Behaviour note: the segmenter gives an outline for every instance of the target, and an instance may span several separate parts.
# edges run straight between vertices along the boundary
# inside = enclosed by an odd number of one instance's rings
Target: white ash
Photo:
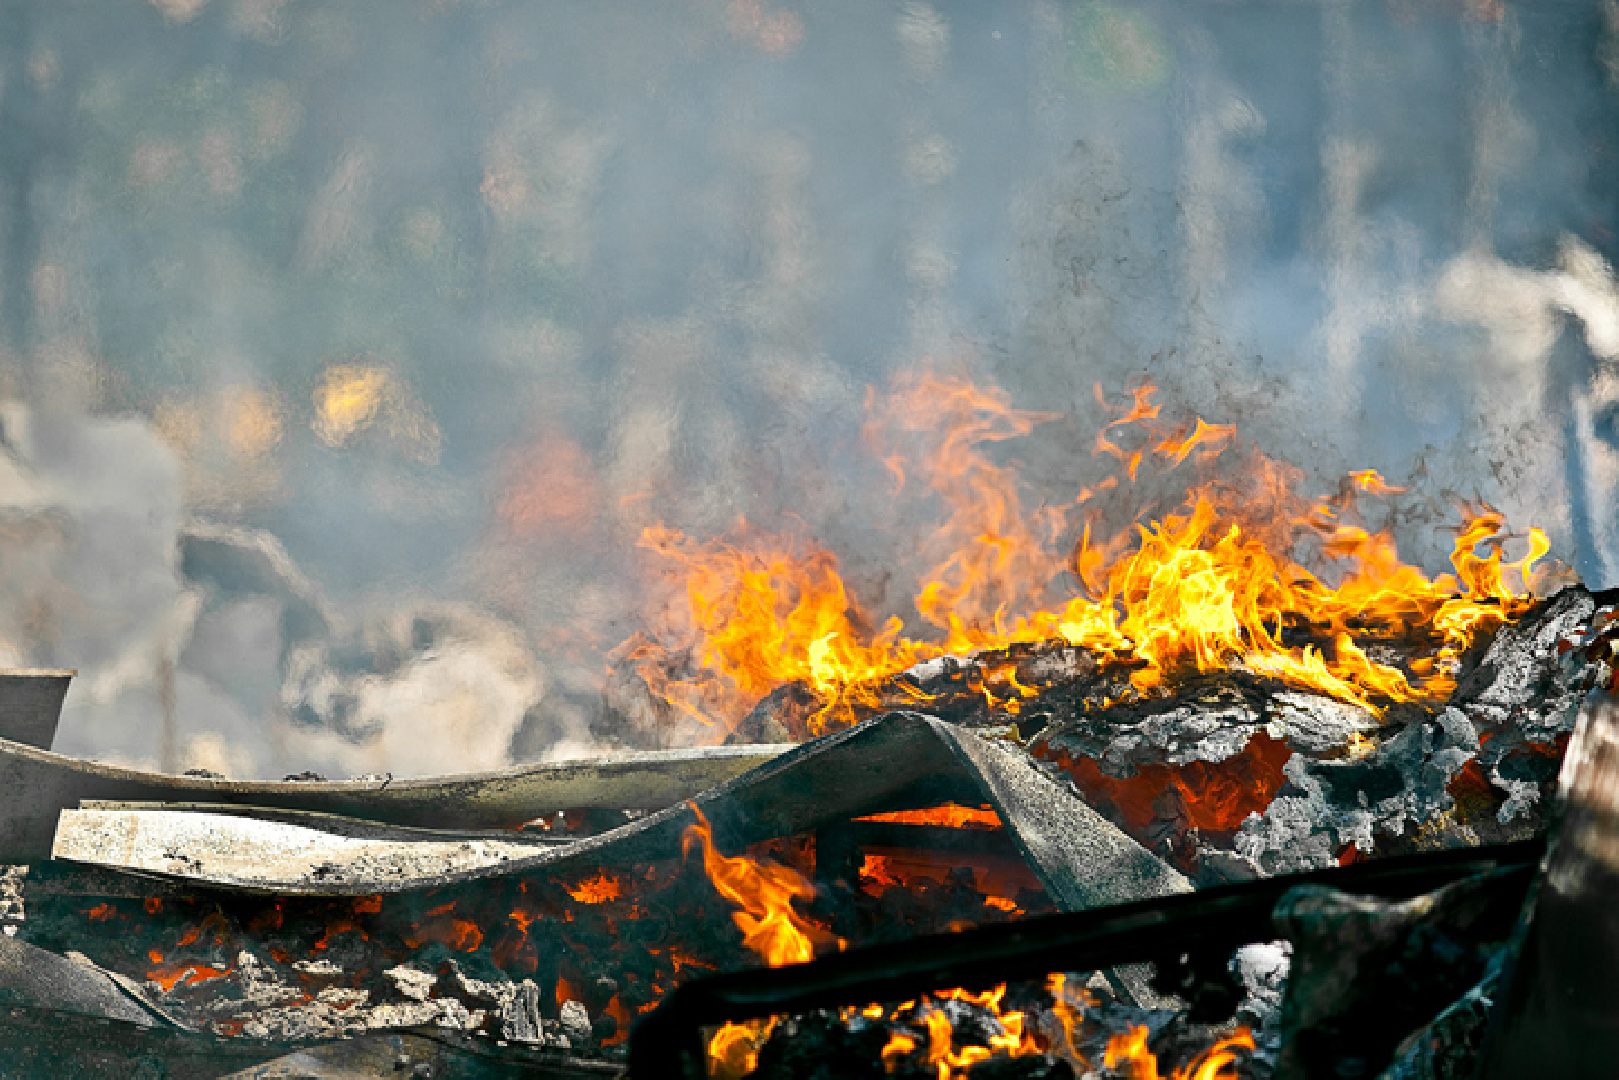
[[[1195,761],[1220,762],[1241,752],[1259,726],[1259,717],[1243,703],[1212,707],[1194,704],[1178,708],[1149,718],[1141,725],[1140,733],[1146,744],[1164,751],[1164,758],[1169,764],[1179,766]]]
[[[1285,742],[1293,749],[1312,754],[1321,754],[1341,749],[1350,743],[1353,736],[1370,734],[1379,727],[1377,719],[1366,709],[1319,695],[1292,691],[1283,691],[1273,694],[1266,730],[1272,737]]]
[[[14,926],[25,920],[25,908],[23,894],[24,881],[30,869],[25,865],[0,865],[0,924],[14,932]]]
[[[1237,1018],[1246,1023],[1263,1037],[1279,1024],[1283,996],[1291,964],[1292,946],[1286,939],[1271,942],[1246,944],[1236,950],[1230,963],[1230,970],[1242,987],[1244,995],[1236,1010]]]
[[[579,1045],[587,1044],[590,1039],[592,1028],[591,1019],[585,1006],[578,1001],[570,1000],[562,1004],[559,1011],[561,1029],[572,1044]]]
[[[1503,824],[1509,824],[1521,817],[1528,815],[1540,801],[1541,785],[1534,780],[1518,779],[1504,775],[1499,765],[1491,768],[1488,776],[1492,784],[1508,794],[1506,800],[1497,811],[1497,820]]]
[[[1097,663],[1093,655],[1087,650],[1076,647],[1064,647],[1042,652],[1017,662],[1018,679],[1026,685],[1031,683],[1056,684],[1071,683],[1090,676],[1097,668]]]
[[[1316,761],[1296,753],[1282,769],[1288,781],[1262,814],[1251,814],[1235,839],[1235,850],[1270,874],[1296,872],[1330,866],[1350,843],[1369,854],[1377,831],[1397,836],[1436,817],[1454,805],[1446,786],[1473,755],[1479,742],[1468,720],[1458,712],[1436,721],[1414,723],[1361,759],[1342,761]]]
[[[1141,765],[1185,765],[1195,761],[1220,762],[1241,751],[1263,724],[1258,693],[1238,676],[1222,675],[1201,681],[1177,699],[1139,702],[1084,713],[1053,725],[1035,741],[1052,751],[1092,758],[1107,775],[1129,776]]]
[[[927,690],[927,684],[953,675],[976,664],[970,658],[948,654],[921,662],[904,671],[901,676],[922,688]]]
[[[1537,618],[1501,627],[1474,671],[1458,687],[1457,695],[1478,708],[1514,712],[1525,710],[1542,715],[1548,713],[1548,692],[1566,689],[1557,685],[1558,641],[1579,642],[1584,636],[1596,607],[1595,599],[1583,590],[1569,589],[1558,595]]]
[[[1505,826],[1535,810],[1555,764],[1544,756],[1518,754],[1516,762],[1508,759],[1529,744],[1548,745],[1572,731],[1582,701],[1600,667],[1586,659],[1585,648],[1595,636],[1592,626],[1597,609],[1593,596],[1575,587],[1562,592],[1535,618],[1502,628],[1477,665],[1461,682],[1454,700],[1476,730],[1490,736],[1477,750],[1476,758],[1493,785],[1507,796],[1496,817]],[[1544,776],[1523,772],[1524,761],[1543,767]]]
[[[165,994],[157,983],[147,983],[146,990],[166,1007],[190,1011],[193,1019],[222,1034],[237,1032],[248,1037],[294,1041],[329,1038],[395,1028],[432,1026],[565,1051],[587,1051],[595,1046],[590,1013],[578,1002],[564,1003],[560,1022],[540,1016],[540,990],[533,980],[488,982],[467,976],[453,960],[438,975],[407,963],[385,971],[378,988],[330,984],[311,994],[307,983],[323,981],[343,969],[324,960],[291,965],[298,982],[289,981],[280,970],[245,950],[239,952],[226,989],[213,993],[205,1004],[192,1001],[183,992]]]
[[[437,978],[434,974],[421,970],[409,965],[401,965],[384,971],[384,977],[391,982],[396,992],[402,997],[418,1002],[425,1002],[429,997]]]

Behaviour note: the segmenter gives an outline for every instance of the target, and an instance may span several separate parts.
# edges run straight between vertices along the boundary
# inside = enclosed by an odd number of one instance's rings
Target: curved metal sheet
[[[583,760],[527,765],[502,770],[443,777],[310,782],[241,782],[157,773],[77,759],[0,737],[0,861],[24,862],[49,858],[59,813],[89,800],[232,803],[323,812],[411,827],[450,829],[506,829],[558,809],[660,809],[682,801],[772,759],[793,747],[773,744],[617,753]]]
[[[987,801],[997,812],[1010,838],[1060,908],[1075,910],[1191,889],[1187,880],[1070,793],[1059,788],[1017,755],[933,717],[912,713],[891,713],[800,746],[691,799],[712,823],[716,845],[733,850],[757,841],[808,832],[826,824],[884,810]],[[680,853],[682,835],[695,818],[692,806],[675,805],[614,830],[566,845],[472,867],[424,863],[413,870],[401,850],[401,872],[371,873],[372,863],[360,858],[324,862],[318,876],[296,858],[266,860],[254,854],[256,843],[295,852],[298,846],[264,822],[254,824],[255,838],[226,819],[172,828],[178,815],[125,811],[101,820],[114,827],[106,836],[91,835],[98,821],[91,813],[65,815],[63,854],[75,862],[203,888],[285,895],[352,895],[401,892],[514,873],[635,865]],[[118,833],[127,827],[144,829],[144,848],[158,850],[159,856],[137,855]],[[343,846],[327,836],[321,845],[334,852]],[[208,840],[207,829],[221,830],[221,836]]]

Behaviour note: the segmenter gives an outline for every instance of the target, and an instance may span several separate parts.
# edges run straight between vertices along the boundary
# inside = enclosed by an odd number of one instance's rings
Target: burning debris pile
[[[921,452],[890,459],[896,477],[921,476],[947,507],[949,550],[914,602],[939,639],[925,642],[861,616],[827,551],[762,540],[708,546],[656,529],[646,543],[680,568],[681,591],[663,619],[617,652],[599,732],[632,748],[700,728],[713,745],[440,779],[245,784],[117,769],[53,755],[35,723],[0,731],[0,856],[28,865],[6,902],[19,966],[79,962],[101,996],[57,993],[38,979],[10,997],[36,1020],[90,1015],[165,1035],[90,1046],[59,1023],[51,1061],[67,1071],[161,1055],[265,1063],[287,1054],[336,1075],[354,1045],[432,1070],[530,1068],[579,1077],[620,1072],[635,1031],[635,1075],[791,1076],[1174,1077],[1369,1075],[1402,1060],[1400,1076],[1450,1075],[1436,1061],[1472,1060],[1528,881],[1517,862],[1468,852],[1524,852],[1547,833],[1557,772],[1582,705],[1612,688],[1614,600],[1569,584],[1551,595],[1538,532],[1509,563],[1504,520],[1488,507],[1464,507],[1448,574],[1431,578],[1396,558],[1391,530],[1365,526],[1363,501],[1399,495],[1373,473],[1352,474],[1332,499],[1296,501],[1285,470],[1250,455],[1237,481],[1214,472],[1235,432],[1202,422],[1164,430],[1146,387],[1097,440],[1121,472],[1068,508],[1082,514],[1157,464],[1207,473],[1176,508],[1109,539],[1089,516],[1063,558],[1049,550],[1067,516],[1020,510],[1015,479],[982,449],[1041,420],[967,385],[922,378],[872,410]],[[694,1015],[679,1002],[759,967],[803,981],[832,964],[832,988]],[[1342,1034],[1363,1019],[1355,982],[1415,988],[1353,1047]],[[1020,928],[1084,917],[1077,947],[1046,951]],[[1451,868],[1389,878],[1402,856]],[[1196,927],[1149,941],[1144,927]],[[681,1043],[659,1065],[653,1039]]]
[[[1315,867],[1379,868],[1387,857],[1528,840],[1544,832],[1555,772],[1580,705],[1610,674],[1613,604],[1572,587],[1534,605],[1459,657],[1455,689],[1445,701],[1372,712],[1240,671],[1190,678],[1172,694],[1109,704],[1108,673],[1072,646],[1017,647],[928,663],[902,681],[935,699],[944,718],[896,709],[794,748],[740,746],[684,752],[683,769],[711,755],[684,802],[656,811],[565,810],[517,831],[436,832],[320,811],[222,803],[227,781],[150,777],[176,787],[164,801],[77,799],[63,787],[52,858],[9,878],[26,913],[10,926],[39,956],[71,956],[116,985],[174,1039],[220,1041],[257,1060],[425,1030],[456,1035],[434,1053],[488,1055],[583,1076],[622,1060],[630,1031],[680,985],[758,962],[786,972],[814,958],[951,934],[958,940],[1060,911],[1099,912],[1154,897],[1213,895]],[[1452,920],[1425,947],[1451,965],[1408,1022],[1419,1027],[1500,971],[1502,948],[1524,891],[1519,878],[1479,902],[1389,901],[1379,908],[1338,892],[1277,906],[1273,928],[1184,963],[1128,964],[1117,958],[1030,978],[1016,969],[973,991],[948,983],[889,999],[846,983],[844,1006],[710,1026],[704,1050],[711,1075],[1243,1076],[1288,1075],[1289,1030],[1332,1028],[1344,1002],[1312,956],[1341,959],[1357,918],[1385,945],[1353,972],[1410,963],[1411,920],[1435,907]],[[1010,669],[1032,706],[1009,720],[986,710],[981,686]],[[8,740],[7,768],[45,763],[87,778],[91,769]],[[620,766],[668,784],[673,758],[646,753]],[[46,993],[24,1005],[54,1015],[82,1015],[85,1005]],[[1383,1040],[1390,1055],[1413,1029],[1392,1020]],[[282,784],[257,796],[270,805],[306,785]],[[1468,939],[1463,963],[1439,946]],[[121,1061],[160,1052],[137,1041]],[[777,693],[765,708],[803,707]],[[719,761],[733,776],[710,788]]]

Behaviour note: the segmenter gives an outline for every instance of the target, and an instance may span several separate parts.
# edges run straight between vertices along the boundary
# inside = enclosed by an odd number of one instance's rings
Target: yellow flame
[[[814,897],[814,886],[793,868],[775,863],[757,861],[745,856],[724,856],[713,845],[711,825],[695,803],[687,803],[697,820],[685,830],[682,839],[683,853],[688,855],[694,846],[701,848],[705,871],[719,894],[738,907],[732,918],[744,934],[744,944],[772,967],[813,960],[815,939],[827,936],[792,908],[792,900],[808,901]]]
[[[708,1075],[716,1080],[738,1080],[749,1075],[757,1068],[759,1052],[777,1023],[779,1018],[771,1017],[765,1019],[725,1023],[712,1037],[708,1045]]]
[[[1147,1045],[1148,1027],[1136,1025],[1111,1037],[1104,1053],[1104,1063],[1108,1068],[1123,1072],[1132,1080],[1162,1080],[1156,1057]],[[1234,1080],[1238,1073],[1231,1067],[1238,1061],[1237,1049],[1254,1050],[1255,1043],[1248,1028],[1240,1027],[1232,1036],[1222,1039],[1201,1053],[1184,1068],[1173,1070],[1169,1080]]]
[[[730,543],[702,543],[665,528],[647,529],[641,544],[662,556],[684,592],[685,604],[657,635],[627,652],[656,694],[705,721],[734,722],[772,689],[793,681],[810,688],[820,705],[797,736],[816,735],[857,718],[857,708],[920,695],[892,677],[921,659],[1058,638],[1129,665],[1138,692],[1162,686],[1181,672],[1221,670],[1234,665],[1377,711],[1387,702],[1442,698],[1454,687],[1448,669],[1479,632],[1513,619],[1527,607],[1528,576],[1549,545],[1540,529],[1529,530],[1527,554],[1515,562],[1503,562],[1504,516],[1488,506],[1466,506],[1451,558],[1454,573],[1431,578],[1399,559],[1392,536],[1353,524],[1358,497],[1398,492],[1371,469],[1349,474],[1338,495],[1308,503],[1291,495],[1293,471],[1255,455],[1241,491],[1207,482],[1192,486],[1180,507],[1111,537],[1096,538],[1088,521],[1066,558],[1052,547],[1066,520],[1061,512],[1022,508],[1016,474],[986,457],[985,446],[1026,434],[1047,416],[1013,410],[1004,394],[930,376],[912,376],[886,396],[868,395],[869,437],[902,487],[918,477],[945,508],[945,520],[924,544],[935,566],[919,584],[915,608],[939,633],[938,640],[913,640],[896,617],[874,630],[843,583],[835,554],[805,540],[742,529]],[[1147,459],[1174,469],[1194,455],[1206,466],[1233,441],[1234,429],[1197,420],[1189,429],[1161,430],[1151,387],[1140,387],[1127,410],[1097,435],[1097,447],[1132,477]],[[1379,636],[1424,640],[1433,653],[1402,669],[1373,659],[1361,642]],[[984,689],[991,705],[1013,713],[1030,692],[1011,675],[1008,686]],[[1311,542],[1339,584],[1330,584],[1293,557],[1302,542]],[[1083,587],[1064,602],[1049,603],[1046,596],[1068,571]],[[682,641],[701,670],[696,678],[673,678]],[[1127,447],[1126,427],[1146,425],[1138,448]],[[1303,645],[1283,641],[1289,629],[1305,631]]]

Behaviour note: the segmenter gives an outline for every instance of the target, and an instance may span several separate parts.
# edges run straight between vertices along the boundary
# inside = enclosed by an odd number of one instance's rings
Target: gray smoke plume
[[[1306,0],[1188,4],[1166,0],[1034,0],[1027,4],[769,0],[620,0],[561,6],[485,0],[0,0],[0,388],[7,440],[0,466],[0,642],[8,662],[76,666],[60,749],[227,773],[440,771],[589,748],[606,653],[637,630],[661,578],[636,539],[652,523],[712,537],[736,525],[799,532],[834,550],[869,613],[906,615],[937,504],[912,484],[900,495],[861,439],[865,391],[918,368],[964,376],[1056,418],[987,451],[1023,476],[1025,507],[1062,507],[1112,467],[1091,457],[1099,384],[1113,402],[1146,379],[1171,412],[1227,424],[1302,471],[1304,493],[1330,493],[1345,470],[1371,467],[1413,491],[1390,518],[1408,558],[1443,571],[1456,500],[1481,497],[1552,535],[1554,553],[1599,586],[1619,583],[1619,396],[1612,265],[1619,208],[1619,19],[1610,0]]]

